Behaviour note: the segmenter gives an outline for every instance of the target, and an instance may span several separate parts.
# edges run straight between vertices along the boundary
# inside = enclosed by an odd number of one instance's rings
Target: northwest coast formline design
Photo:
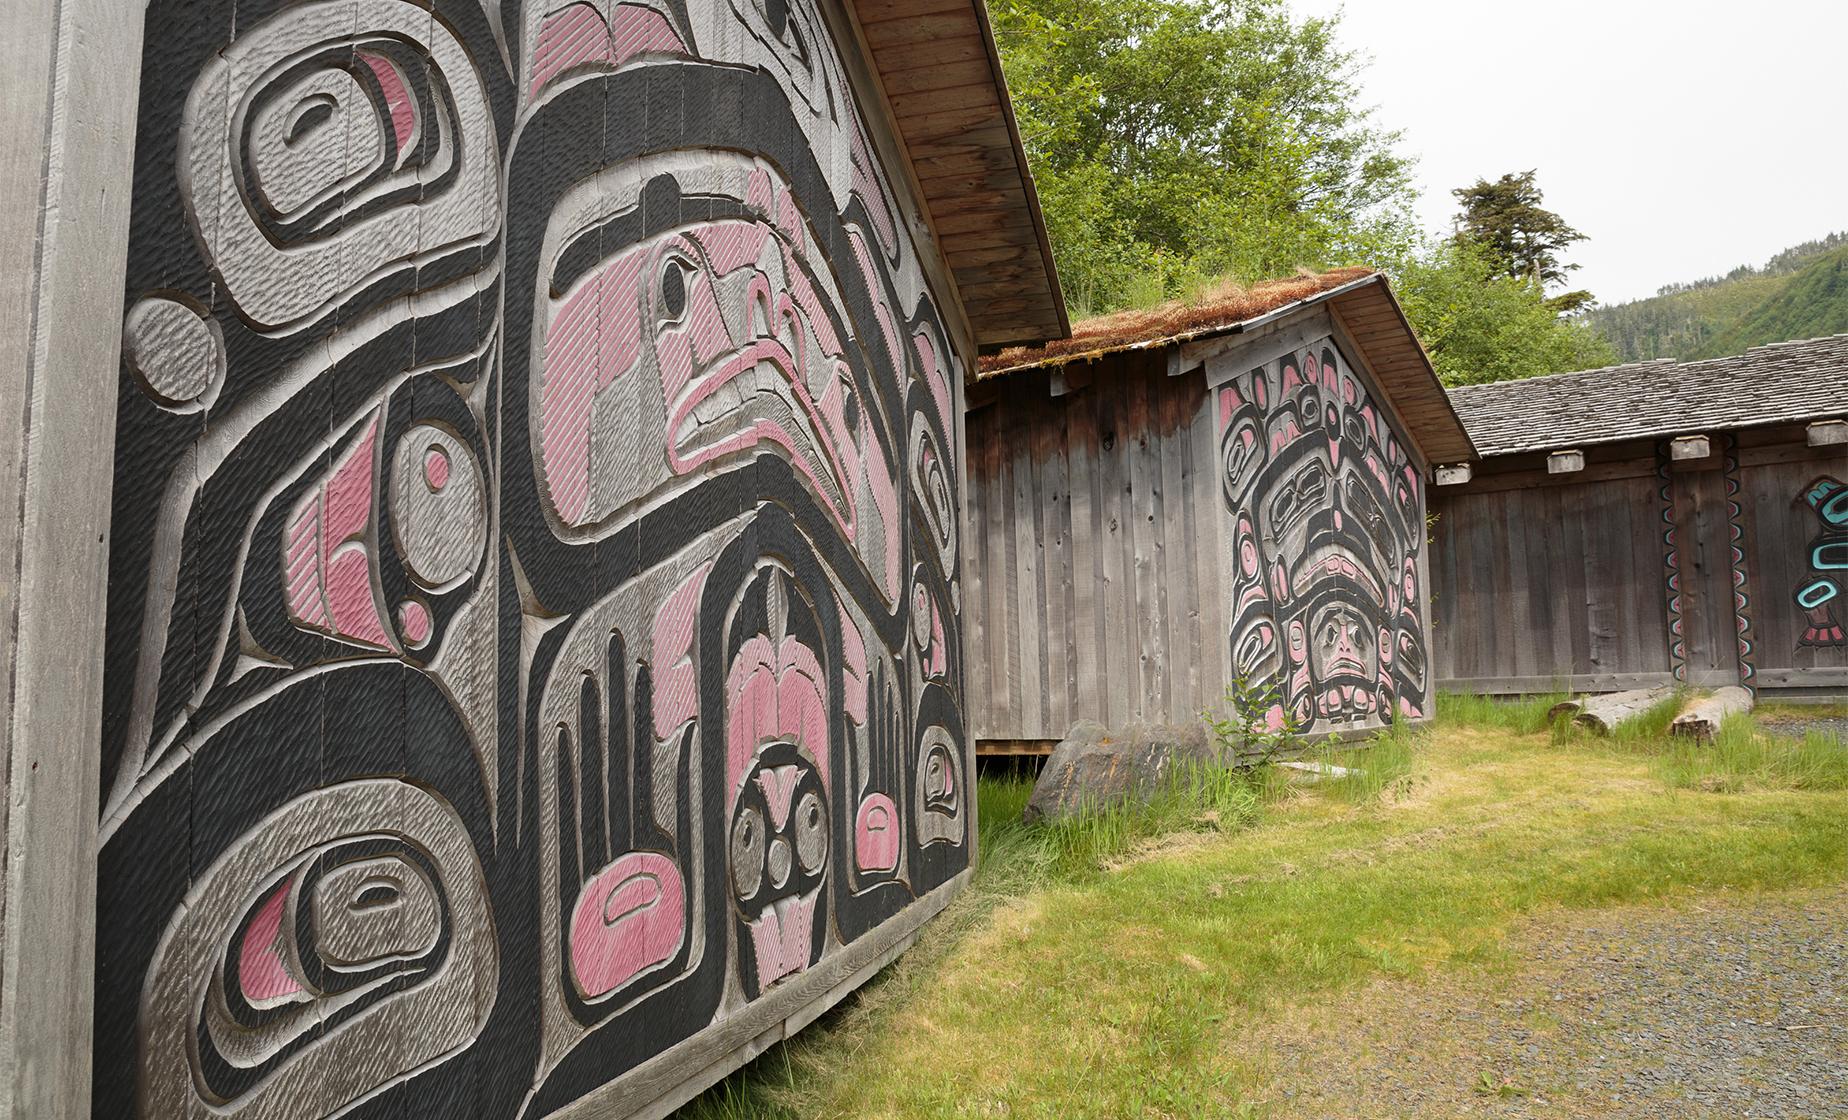
[[[590,1099],[619,1115],[643,1106],[842,982],[829,961],[872,959],[968,869],[974,835],[958,615],[956,417],[962,371],[822,10],[805,0],[432,0],[159,0],[149,6],[131,221],[107,619],[94,1096],[96,1117],[541,1117]],[[686,1052],[696,1064],[631,1082]]]
[[[1269,721],[1281,727],[1287,712],[1301,729],[1319,732],[1382,726],[1396,718],[1421,719],[1430,707],[1420,562],[1424,542],[1423,479],[1385,410],[1326,341],[1251,370],[1215,390],[1225,509],[1230,527],[1230,652],[1235,674],[1249,681],[1269,681],[1278,694]]]

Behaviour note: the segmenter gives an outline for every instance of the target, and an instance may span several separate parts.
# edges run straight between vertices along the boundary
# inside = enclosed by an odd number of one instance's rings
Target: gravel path
[[[1820,731],[1848,744],[1848,716],[1781,718],[1762,721],[1761,726],[1776,733],[1802,737],[1809,730]]]
[[[1563,914],[1522,927],[1506,946],[1519,962],[1512,970],[1444,971],[1425,979],[1379,982],[1339,1000],[1298,1010],[1243,1041],[1275,1076],[1268,1097],[1272,1117],[1435,1116],[1654,1118],[1724,1117],[1728,1120],[1848,1117],[1848,887],[1771,896],[1731,896],[1676,910],[1640,907]]]

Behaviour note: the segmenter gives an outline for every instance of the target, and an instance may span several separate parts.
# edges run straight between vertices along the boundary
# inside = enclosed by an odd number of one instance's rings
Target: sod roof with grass
[[[982,358],[980,377],[996,376],[1019,369],[1066,363],[1129,349],[1169,344],[1215,333],[1377,275],[1370,268],[1352,267],[1318,273],[1308,272],[1246,286],[1226,280],[1191,298],[1168,301],[1149,308],[1122,311],[1074,323],[1070,338],[1056,339],[1036,347],[1011,347]]]

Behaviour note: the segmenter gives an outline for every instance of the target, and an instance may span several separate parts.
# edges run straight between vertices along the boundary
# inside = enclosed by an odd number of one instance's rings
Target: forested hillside
[[[1586,321],[1607,338],[1624,362],[1664,357],[1686,360],[1735,354],[1764,343],[1848,332],[1848,233],[1835,233],[1782,251],[1760,268],[1743,266],[1723,276],[1663,287],[1655,297],[1592,310],[1585,315]]]

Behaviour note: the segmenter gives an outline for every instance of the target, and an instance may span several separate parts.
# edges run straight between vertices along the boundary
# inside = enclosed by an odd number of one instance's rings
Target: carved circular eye
[[[686,263],[675,257],[669,257],[663,262],[660,280],[660,306],[663,322],[675,322],[683,317],[687,308],[687,281],[690,270]]]
[[[733,825],[730,846],[731,869],[736,896],[741,900],[748,899],[756,893],[761,883],[764,869],[766,838],[761,816],[755,808],[745,808],[738,816]]]
[[[804,871],[811,874],[819,870],[825,857],[827,844],[827,828],[821,800],[817,793],[810,791],[801,800],[795,810],[794,832],[797,858]]]

